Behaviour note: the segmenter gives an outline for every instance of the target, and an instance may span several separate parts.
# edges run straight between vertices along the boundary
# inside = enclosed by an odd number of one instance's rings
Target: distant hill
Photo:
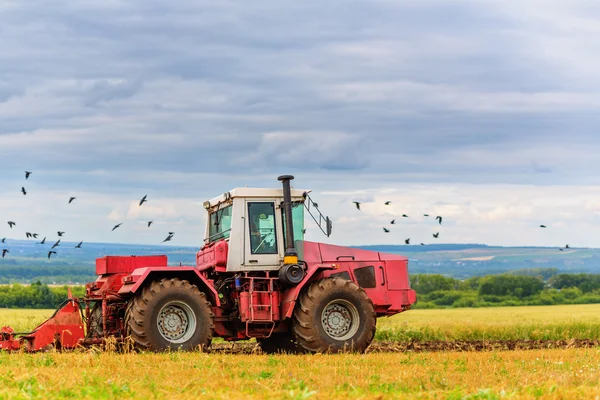
[[[459,278],[494,274],[517,270],[536,268],[556,268],[559,272],[578,273],[576,272],[600,273],[600,249],[584,248],[576,248],[564,249],[544,247],[508,247],[490,246],[479,244],[442,244],[438,245],[356,246],[360,248],[405,255],[409,258],[409,273],[436,273]]]
[[[502,273],[509,271],[543,268],[554,268],[559,272],[578,273],[576,272],[600,273],[600,249],[580,248],[568,249],[561,251],[557,248],[537,247],[507,247],[489,246],[482,244],[437,244],[435,245],[391,245],[353,246],[358,248],[404,255],[409,258],[409,270],[411,274],[422,273],[436,273],[462,279],[474,276]],[[76,242],[63,242],[56,248],[57,254],[48,259],[47,255],[52,243],[41,245],[35,241],[7,240],[3,247],[11,250],[4,259],[0,258],[0,283],[41,281],[45,283],[84,283],[95,279],[95,259],[107,255],[149,255],[164,254],[168,256],[169,265],[194,265],[198,247],[182,246],[140,245],[101,243],[84,243],[81,249],[75,249]]]

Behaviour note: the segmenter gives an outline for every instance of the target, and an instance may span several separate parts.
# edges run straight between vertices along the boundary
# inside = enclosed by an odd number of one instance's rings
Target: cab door
[[[271,266],[277,268],[280,264],[280,244],[278,241],[279,231],[281,228],[281,220],[277,217],[275,201],[266,201],[254,200],[252,201],[246,201],[245,241],[244,260],[244,264],[246,268]]]

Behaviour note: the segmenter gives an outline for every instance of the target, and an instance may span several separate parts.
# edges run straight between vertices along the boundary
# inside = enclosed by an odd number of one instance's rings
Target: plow
[[[282,185],[278,188],[236,188],[203,203],[207,215],[204,242],[196,254],[194,265],[169,266],[166,255],[107,256],[96,259],[96,280],[87,284],[83,298],[74,298],[70,293],[50,318],[30,332],[16,332],[10,326],[0,329],[0,350],[33,352],[51,349],[64,350],[128,341],[138,350],[155,351],[184,350],[208,350],[215,336],[230,342],[242,341],[254,338],[264,352],[320,353],[325,352],[366,352],[375,336],[377,318],[394,315],[409,310],[416,301],[415,291],[411,289],[408,274],[408,259],[403,256],[304,240],[304,218],[307,213],[328,238],[332,231],[332,221],[323,215],[306,190],[291,189],[292,176],[285,175],[278,178]]]
[[[80,303],[69,295],[68,299],[62,303],[50,318],[35,328],[33,331],[24,333],[15,332],[11,327],[3,327],[0,331],[0,350],[11,351],[25,350],[31,352],[55,349],[61,350],[62,346],[68,349],[74,348],[80,345],[84,338],[84,325],[82,311],[80,308]]]

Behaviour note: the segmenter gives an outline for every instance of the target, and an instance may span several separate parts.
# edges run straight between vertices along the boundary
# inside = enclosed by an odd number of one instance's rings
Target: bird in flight
[[[405,239],[405,244],[410,244],[410,238],[406,238],[408,239]]]
[[[57,233],[59,237],[63,236],[64,233],[66,233],[62,231],[58,231]]]
[[[425,244],[424,243],[420,243],[420,245],[424,246]]]
[[[8,254],[9,250],[7,249],[3,249],[2,252],[2,258],[4,258],[7,252]]]
[[[434,238],[438,238],[439,234],[439,232],[435,233],[433,235]]]
[[[80,243],[79,241],[79,244],[74,247],[76,248],[81,248],[81,246],[83,242],[82,240]]]
[[[2,239],[1,242],[4,243],[5,243],[6,237]]]
[[[163,242],[171,241],[172,237],[174,236],[170,234],[167,236],[168,237],[164,239]]]
[[[21,191],[23,194],[24,195],[28,194],[27,193],[24,187],[22,187]]]
[[[122,225],[122,223],[120,223],[116,225],[112,228],[112,232],[113,231]]]
[[[60,238],[56,243],[55,242],[51,248],[52,249],[58,246],[59,246],[60,242]]]
[[[391,224],[395,224],[395,219],[394,219],[389,223]]]
[[[147,226],[147,227],[151,227],[149,226],[154,222],[152,221],[148,221]]]
[[[52,254],[56,254],[56,251],[52,251],[52,250],[48,252],[48,258],[49,260]]]
[[[41,244],[45,244],[46,238],[45,236],[42,241],[38,243]]]
[[[360,204],[362,203],[355,201],[352,202],[355,204],[357,209],[360,210]]]
[[[28,177],[33,173],[29,171],[25,171],[25,177],[27,181]]]
[[[567,249],[571,248],[569,246],[569,244],[566,244],[565,248]]]
[[[407,218],[408,218],[408,215],[404,214],[403,213],[402,217]]]
[[[32,236],[32,234],[28,232],[26,232],[26,236],[27,238],[31,238]]]
[[[546,228],[546,225],[540,225],[540,228]]]
[[[389,233],[390,231],[390,230],[384,227],[383,228],[383,229],[385,233]]]
[[[428,214],[422,214],[426,217],[428,217],[430,215]]]
[[[140,200],[139,205],[140,206],[145,202],[147,202],[146,197],[147,199],[147,195],[144,195],[146,196],[142,196],[144,197]]]
[[[559,248],[560,251],[563,251],[563,248]]]
[[[13,226],[17,224],[12,221],[8,221],[8,224],[11,229],[12,229]]]
[[[37,239],[37,238],[39,235],[40,234],[34,233],[33,232],[32,237]]]
[[[391,203],[391,201],[387,201],[386,200],[385,205],[390,205]]]
[[[442,218],[441,216],[437,216],[436,219],[439,223],[441,226],[442,222]]]
[[[70,204],[74,199],[75,201],[76,197],[70,197],[68,203]]]

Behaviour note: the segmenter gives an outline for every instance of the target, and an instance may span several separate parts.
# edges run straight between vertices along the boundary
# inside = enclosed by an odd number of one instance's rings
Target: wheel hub
[[[183,302],[175,301],[167,303],[159,312],[158,319],[158,326],[161,336],[170,342],[175,343],[181,343],[190,339],[194,334],[196,326],[196,319],[195,315],[189,306]]]
[[[357,309],[353,304],[345,300],[339,300],[331,301],[323,310],[321,320],[323,328],[326,334],[332,338],[341,341],[348,340],[358,331],[359,323],[359,318]]]

